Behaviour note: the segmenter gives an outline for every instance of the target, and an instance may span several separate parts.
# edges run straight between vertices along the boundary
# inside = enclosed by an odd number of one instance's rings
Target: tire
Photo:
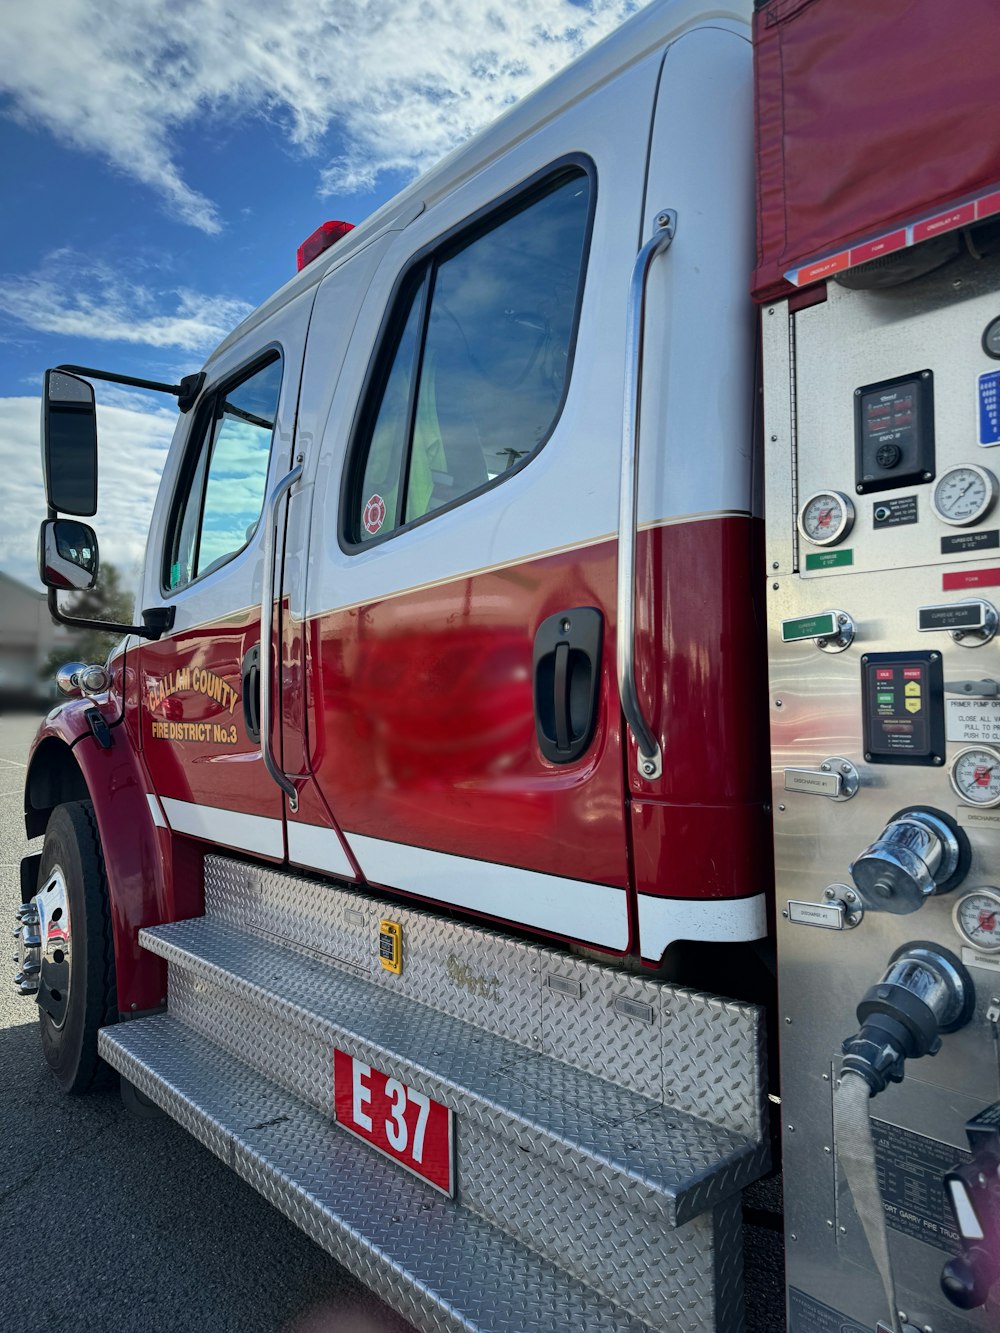
[[[58,1023],[43,1005],[45,997],[39,992],[39,1016],[43,1054],[63,1092],[78,1095],[112,1082],[113,1072],[98,1056],[97,1035],[99,1028],[118,1020],[112,924],[103,852],[91,801],[78,801],[57,806],[49,821],[42,850],[38,884],[40,898],[57,874],[61,874],[68,906],[70,938],[67,992],[51,991],[66,1005]]]

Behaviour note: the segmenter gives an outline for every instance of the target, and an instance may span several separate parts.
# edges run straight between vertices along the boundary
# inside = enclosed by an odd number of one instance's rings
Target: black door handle
[[[539,626],[535,636],[533,658],[533,681],[536,734],[542,755],[553,763],[565,764],[576,759],[589,747],[595,729],[599,691],[603,619],[600,611],[590,607],[577,607],[549,617]]]
[[[249,740],[258,744],[260,740],[260,648],[259,644],[249,649],[243,659],[241,671],[242,683],[242,701],[244,720]]]

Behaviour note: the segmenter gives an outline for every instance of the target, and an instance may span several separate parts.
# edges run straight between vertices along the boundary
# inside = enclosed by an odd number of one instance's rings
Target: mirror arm
[[[157,640],[172,627],[175,607],[155,608],[142,613],[147,623],[141,626],[123,624],[67,615],[58,608],[57,589],[49,588],[47,598],[48,610],[54,621],[70,627],[99,630],[104,632],[138,636],[153,641]]]
[[[181,413],[187,413],[194,404],[206,378],[205,372],[201,371],[183,377],[178,385],[172,385],[165,383],[77,365],[65,364],[54,368],[59,371],[82,376],[173,395],[178,398],[178,406]]]

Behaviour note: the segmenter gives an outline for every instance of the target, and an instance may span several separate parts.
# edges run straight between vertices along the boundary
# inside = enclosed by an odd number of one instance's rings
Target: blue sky
[[[0,234],[0,569],[34,584],[34,540],[44,508],[38,458],[38,397],[43,369],[65,361],[169,380],[194,370],[231,327],[294,272],[296,246],[325,218],[360,221],[415,175],[624,20],[639,5],[630,0],[537,0],[523,11],[484,0],[277,0],[265,6],[221,0],[28,0],[7,6],[0,30],[0,154],[4,182]],[[101,509],[95,522],[103,555],[132,572],[141,557],[151,504],[176,415],[168,399],[97,385],[101,438]]]

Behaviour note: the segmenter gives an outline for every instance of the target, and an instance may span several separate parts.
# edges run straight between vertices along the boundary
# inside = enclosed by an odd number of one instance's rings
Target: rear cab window
[[[411,267],[399,287],[375,357],[354,440],[342,514],[342,537],[348,549],[371,544],[481,493],[532,457],[551,434],[565,397],[576,334],[592,208],[592,179],[580,165],[564,167],[447,240]]]

